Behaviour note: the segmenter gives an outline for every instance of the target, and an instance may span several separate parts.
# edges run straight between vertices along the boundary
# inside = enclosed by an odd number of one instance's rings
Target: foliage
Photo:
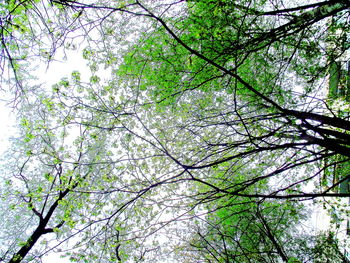
[[[316,240],[316,243],[313,249],[315,262],[346,262],[346,258],[345,260],[343,253],[340,250],[338,242],[340,242],[335,238],[334,233],[330,232],[326,233],[324,233],[320,234]]]
[[[343,1],[328,1],[305,5],[283,1],[245,0],[157,1],[6,1],[0,5],[3,73],[10,73],[3,81],[11,84],[19,124],[18,135],[4,160],[1,193],[2,222],[1,259],[9,262],[40,261],[42,256],[52,252],[64,254],[73,262],[179,262],[295,262],[311,260],[330,251],[338,258],[339,254],[326,237],[298,233],[297,226],[307,213],[302,201],[315,198],[349,197],[349,192],[335,192],[339,185],[348,179],[350,130],[346,110],[336,111],[335,99],[321,90],[334,64],[344,56],[348,35],[349,2]],[[50,63],[77,50],[79,46],[91,74],[85,77],[79,68],[51,87],[41,87],[25,72],[43,62]],[[304,245],[311,239],[315,246]]]

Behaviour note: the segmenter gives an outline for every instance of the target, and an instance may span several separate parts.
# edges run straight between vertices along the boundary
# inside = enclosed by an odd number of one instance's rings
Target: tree
[[[307,235],[298,233],[296,225],[305,217],[305,208],[302,203],[296,202],[286,202],[266,200],[257,201],[250,198],[238,196],[234,197],[226,195],[212,195],[205,197],[211,201],[205,204],[206,216],[198,216],[193,227],[195,231],[188,241],[188,247],[183,248],[186,251],[193,249],[204,262],[288,262],[293,256],[301,259],[307,257],[302,253],[295,252],[297,241],[301,235],[303,240],[309,237]],[[230,186],[233,181],[237,184],[240,179],[246,180],[246,178],[237,176],[229,178],[226,178],[225,174],[217,170],[216,177],[223,185]],[[255,189],[263,189],[269,186],[266,184],[261,183]],[[210,192],[210,188],[201,190],[202,194]],[[206,199],[202,198],[204,204]]]
[[[100,130],[81,123],[90,119],[87,110],[76,112],[51,96],[41,92],[29,103],[23,104],[20,113],[21,120],[19,140],[15,140],[12,149],[9,153],[4,164],[6,174],[2,176],[3,183],[1,205],[3,209],[2,216],[5,220],[3,224],[1,257],[4,262],[38,261],[45,254],[51,251],[61,251],[73,261],[86,260],[98,260],[108,262],[112,260],[125,260],[130,256],[124,253],[134,247],[134,256],[139,252],[132,241],[137,235],[133,230],[136,225],[140,228],[143,224],[140,220],[143,209],[128,211],[128,207],[133,205],[136,200],[140,199],[156,186],[148,181],[142,182],[132,168],[134,159],[121,150],[121,145],[113,144],[113,140],[121,140],[123,134],[115,133],[112,141],[107,137],[111,134],[109,130]],[[74,251],[64,245],[68,243],[74,244]],[[60,85],[66,85],[63,80]],[[130,216],[132,212],[135,219]]]
[[[167,253],[153,234],[183,222],[191,222],[193,211],[209,210],[204,233],[197,233],[213,258],[232,255],[241,249],[246,259],[255,254],[263,260],[275,260],[265,255],[272,251],[285,262],[295,256],[286,254],[283,241],[293,237],[284,227],[299,219],[291,202],[322,197],[348,197],[350,192],[340,193],[333,191],[350,176],[346,171],[333,181],[329,179],[329,167],[349,162],[349,122],[347,114],[336,112],[334,104],[320,93],[320,88],[327,85],[325,79],[332,70],[332,62],[340,59],[347,48],[342,47],[348,40],[349,3],[345,1],[328,1],[296,6],[280,1],[272,4],[265,1],[126,1],[120,2],[98,1],[86,3],[77,1],[34,1],[28,9],[25,2],[11,1],[3,6],[2,31],[12,36],[8,42],[3,34],[4,59],[10,64],[16,75],[22,69],[15,66],[11,47],[14,36],[30,42],[37,28],[21,33],[10,31],[17,26],[10,14],[18,12],[25,28],[29,22],[27,15],[34,11],[41,17],[53,15],[58,20],[43,19],[43,25],[50,25],[33,45],[33,50],[40,51],[41,43],[49,43],[54,47],[68,45],[67,38],[71,33],[73,46],[77,35],[82,34],[83,56],[89,64],[92,74],[89,83],[83,82],[79,72],[74,72],[42,95],[29,88],[20,89],[27,98],[22,106],[32,108],[31,95],[45,110],[34,111],[31,122],[24,116],[21,129],[25,144],[20,148],[19,166],[12,168],[21,184],[11,183],[19,190],[14,200],[21,200],[18,213],[25,202],[36,221],[30,221],[32,237],[28,236],[20,246],[16,240],[4,255],[7,260],[18,256],[17,263],[30,251],[38,239],[57,228],[62,229],[62,238],[78,235],[90,261],[127,260],[137,262]],[[243,231],[250,228],[247,219],[257,215],[257,226],[238,243],[234,243],[233,224]],[[65,135],[69,127],[81,131],[78,137],[56,142],[59,132]],[[279,230],[271,231],[271,225],[282,220],[285,213],[290,214]],[[26,41],[14,49],[25,62],[31,59],[23,56]],[[224,236],[232,248],[221,251],[217,246]],[[267,250],[264,255],[251,250],[256,242]],[[71,260],[84,260],[85,254],[75,250]],[[311,191],[304,190],[304,186],[311,182],[320,183]],[[110,78],[104,82],[101,66],[111,73]],[[55,47],[46,61],[54,61]],[[27,180],[31,167],[39,167]],[[249,204],[247,211],[242,211],[241,203]],[[161,219],[166,210],[171,214]],[[62,15],[66,18],[63,24],[59,19]],[[296,85],[303,86],[304,90],[296,89]],[[44,124],[37,128],[38,119]],[[30,114],[25,110],[22,116]]]
[[[309,38],[319,27],[316,22],[336,14],[341,22],[348,13],[343,11],[347,9],[349,5],[339,2],[334,3],[326,2],[282,10],[268,11],[256,10],[253,3],[251,8],[237,7],[225,1],[215,2],[189,2],[188,17],[172,18],[161,18],[145,7],[141,5],[151,18],[155,19],[160,25],[152,35],[148,34],[127,56],[121,72],[122,76],[135,76],[140,90],[148,89],[150,96],[156,101],[170,105],[178,110],[182,107],[187,111],[200,112],[198,108],[188,106],[188,101],[193,102],[193,97],[205,93],[202,108],[209,111],[208,102],[220,100],[225,96],[230,106],[226,105],[221,108],[214,106],[210,109],[213,115],[205,114],[203,118],[195,116],[189,123],[196,123],[197,127],[221,126],[236,131],[235,137],[219,128],[221,137],[202,140],[203,136],[198,134],[197,140],[202,141],[202,145],[196,148],[205,150],[208,154],[198,161],[184,162],[177,160],[184,169],[195,170],[212,166],[234,159],[255,156],[267,156],[283,154],[284,159],[289,158],[288,162],[277,167],[266,177],[273,176],[299,166],[324,160],[330,155],[339,154],[349,158],[348,141],[348,130],[349,124],[346,118],[337,116],[329,103],[320,97],[309,101],[308,96],[314,96],[314,87],[330,65],[326,63],[317,67],[310,67],[310,63],[317,64],[322,57],[333,56],[342,56],[337,47],[324,51],[323,47],[329,35],[327,30],[323,30],[316,38]],[[307,88],[301,94],[292,90],[289,85],[291,73]],[[280,16],[273,16],[280,13],[288,15],[294,14],[292,19],[283,25],[271,29],[270,24],[279,22]],[[325,195],[337,185],[332,185],[326,191],[322,190],[317,194],[313,193],[309,196]],[[309,180],[323,173],[319,171],[314,175],[299,181]],[[344,44],[345,29],[338,37]],[[248,26],[253,33],[245,33]],[[308,70],[299,63],[307,63]],[[227,13],[234,14],[231,21]],[[252,80],[248,77],[252,75],[258,76]],[[304,50],[312,50],[307,55]],[[241,24],[235,26],[234,20]],[[293,186],[299,182],[293,182]],[[232,97],[227,96],[232,93]]]

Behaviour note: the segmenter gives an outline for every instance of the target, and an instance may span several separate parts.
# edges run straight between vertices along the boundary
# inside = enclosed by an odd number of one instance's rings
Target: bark
[[[18,263],[22,261],[36,243],[39,239],[39,238],[48,233],[52,233],[54,229],[50,228],[46,228],[54,212],[58,206],[59,202],[60,201],[69,193],[69,189],[66,189],[65,191],[61,193],[59,197],[55,201],[50,208],[45,217],[42,218],[39,222],[39,224],[32,234],[27,240],[26,244],[21,247],[13,256],[9,261],[8,263]]]
[[[277,251],[277,252],[284,262],[288,262],[288,257],[281,246],[279,244],[271,230],[269,225],[266,221],[262,214],[260,212],[258,207],[257,214],[258,218],[259,218],[263,225],[265,229],[265,232],[267,236],[270,240]]]

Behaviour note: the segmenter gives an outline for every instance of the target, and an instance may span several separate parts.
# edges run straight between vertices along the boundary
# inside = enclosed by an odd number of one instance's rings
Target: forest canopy
[[[0,3],[0,29],[1,45],[0,62],[2,93],[16,116],[17,128],[10,147],[1,158],[0,201],[1,211],[0,262],[45,262],[45,255],[63,256],[71,262],[289,262],[346,262],[343,245],[336,233],[349,214],[350,150],[350,79],[349,75],[350,3],[344,0],[332,1],[242,0],[178,0],[140,1],[8,0]],[[329,210],[333,228],[324,233],[302,227],[310,218],[310,203]],[[77,66],[69,75],[54,72],[61,79],[52,85],[41,81],[43,74],[63,62]]]

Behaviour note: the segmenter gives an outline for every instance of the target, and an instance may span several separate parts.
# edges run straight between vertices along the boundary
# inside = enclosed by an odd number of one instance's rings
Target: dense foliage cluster
[[[346,75],[350,38],[350,3],[344,0],[311,2],[275,0],[180,0],[140,1],[8,0],[0,3],[0,30],[1,45],[0,62],[2,93],[9,95],[18,121],[18,132],[2,161],[0,200],[1,211],[0,262],[40,262],[45,255],[54,254],[64,256],[72,262],[319,262],[344,262],[342,248],[334,233],[317,233],[300,225],[310,216],[308,201],[316,201],[332,211],[336,227],[348,212],[350,165],[350,77]],[[37,68],[55,69],[60,59],[77,64],[76,69],[52,85],[42,84]],[[81,54],[78,62],[69,58],[77,53]]]

